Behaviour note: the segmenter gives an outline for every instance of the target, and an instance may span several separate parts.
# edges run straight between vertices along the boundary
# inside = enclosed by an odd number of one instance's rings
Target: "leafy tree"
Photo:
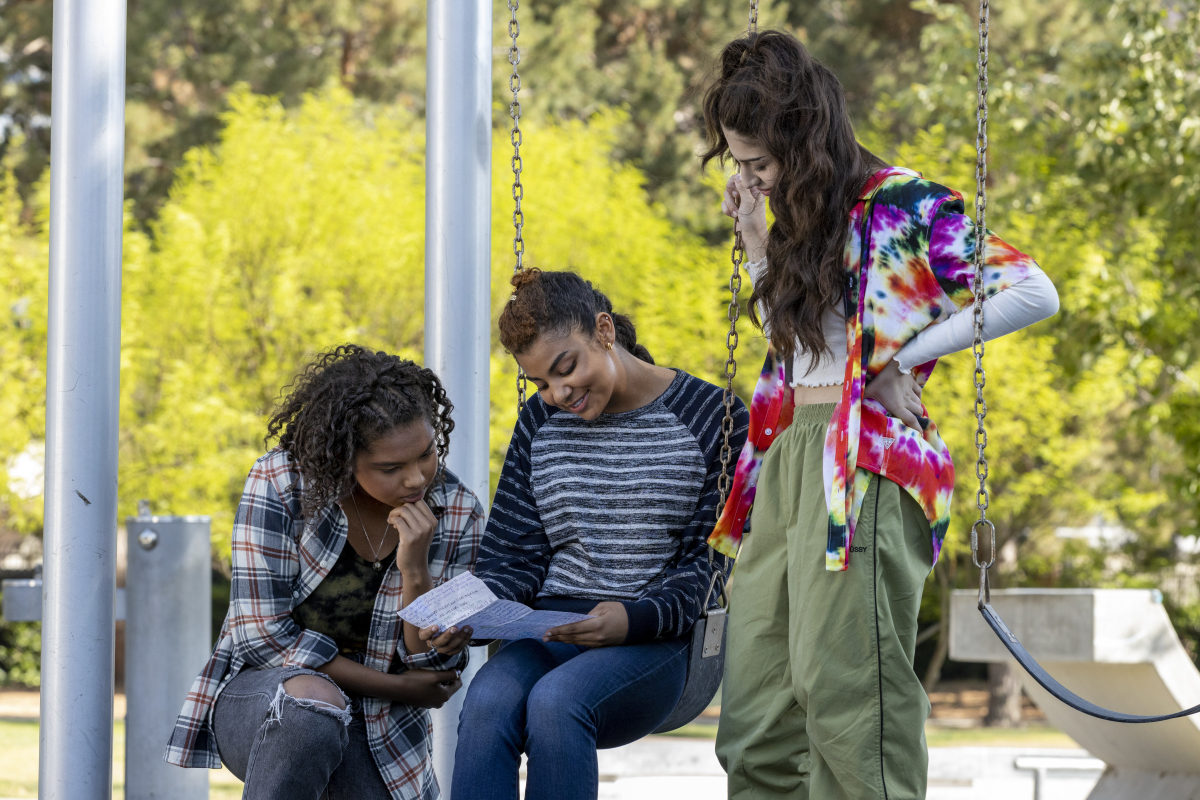
[[[0,525],[22,532],[33,532],[40,529],[41,497],[30,497],[28,491],[17,491],[5,477],[15,458],[44,438],[45,418],[45,387],[47,263],[48,251],[44,240],[30,235],[20,219],[22,208],[14,172],[15,151],[11,151],[0,167],[0,313],[4,314],[0,335],[0,414],[7,423],[0,428]]]
[[[407,112],[359,108],[343,89],[306,100],[290,115],[279,102],[240,89],[232,93],[219,147],[193,150],[153,228],[153,248],[134,230],[127,235],[124,300],[121,507],[129,510],[140,496],[175,512],[211,511],[219,549],[227,552],[231,519],[248,466],[261,451],[266,419],[281,391],[313,352],[350,340],[413,357],[419,356],[421,339],[423,208],[422,140]]]
[[[148,236],[130,223],[124,245],[120,513],[132,513],[138,498],[150,498],[159,512],[212,513],[217,550],[227,555],[231,522],[247,468],[261,451],[266,419],[283,388],[313,352],[352,340],[421,360],[423,340],[423,123],[407,111],[358,103],[340,87],[309,96],[295,110],[241,87],[231,95],[219,146],[193,150]],[[639,335],[659,360],[714,380],[724,367],[726,256],[670,222],[661,208],[646,201],[638,171],[610,157],[625,117],[609,112],[584,123],[529,126],[525,175],[528,264],[548,269],[574,268],[598,283],[639,325]],[[9,457],[43,436],[44,378],[38,377],[45,349],[44,259],[4,260],[6,284],[28,299],[34,327],[9,326],[0,337],[5,409],[29,417],[26,427],[6,430],[1,456]],[[496,315],[507,298],[511,268],[510,183],[507,161],[497,158],[494,175],[493,302]],[[515,417],[514,362],[494,344],[492,460],[497,476]],[[743,338],[741,390],[747,393],[763,351],[762,340],[748,334]],[[44,231],[2,246],[44,254]],[[40,508],[29,507],[30,525],[40,525]],[[18,206],[9,180],[10,211]],[[508,138],[499,133],[497,152]]]
[[[248,3],[237,0],[131,0],[127,16],[127,188],[141,225],[154,216],[189,148],[216,142],[228,92],[238,81],[295,107],[306,93],[334,80],[361,99],[403,106],[419,116],[424,110],[426,4],[421,0],[301,0]],[[747,0],[523,0],[520,10],[524,110],[532,119],[546,122],[588,119],[598,108],[624,108],[628,113],[613,154],[643,171],[642,184],[673,218],[717,241],[726,231],[703,187],[693,153],[699,142],[698,91],[720,46],[746,28]],[[842,77],[857,111],[870,107],[876,80],[899,86],[911,72],[920,32],[929,16],[903,0],[849,0],[836,6],[762,1],[760,26],[795,28]],[[51,0],[0,0],[0,113],[29,138],[18,176],[30,186],[47,163],[51,50]],[[495,3],[495,83],[497,103],[507,108],[509,13],[505,3]]]
[[[1038,258],[1058,286],[1064,310],[1037,330],[988,347],[992,467],[993,517],[1002,539],[1020,543],[1017,560],[999,575],[1009,585],[1153,585],[1172,558],[1172,536],[1195,530],[1197,515],[1195,465],[1200,457],[1189,434],[1199,374],[1192,338],[1181,332],[1196,328],[1195,275],[1198,238],[1192,175],[1197,139],[1193,129],[1200,20],[1193,5],[1168,10],[1157,3],[1125,0],[1114,4],[1085,2],[1041,6],[1019,3],[998,8],[992,24],[989,225]],[[866,138],[877,150],[961,189],[973,188],[975,23],[959,5],[922,2],[917,5],[936,20],[923,30],[924,80],[880,95]],[[973,506],[970,357],[955,356],[928,394],[959,462],[958,500],[948,561],[938,574],[941,595],[955,583]],[[1097,511],[1119,520],[1138,534],[1118,562],[1054,538],[1054,525],[1077,524]],[[1185,638],[1190,610],[1171,608]]]
[[[0,686],[10,685],[35,687],[40,685],[40,655],[41,643],[40,622],[11,623],[0,622]]]

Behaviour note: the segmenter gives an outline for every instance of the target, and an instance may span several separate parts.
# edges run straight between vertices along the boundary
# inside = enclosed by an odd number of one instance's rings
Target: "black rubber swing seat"
[[[1073,693],[1054,678],[1038,663],[1009,629],[990,603],[981,602],[978,607],[986,622],[1018,663],[1050,694],[1073,709],[1099,719],[1121,723],[1151,723],[1186,717],[1200,712],[1200,705],[1170,714],[1145,716],[1118,712],[1095,705]]]
[[[653,733],[665,733],[675,730],[695,720],[712,702],[723,678],[726,631],[726,612],[724,608],[715,608],[709,610],[697,620],[692,631],[688,654],[687,675],[683,692],[672,713]]]

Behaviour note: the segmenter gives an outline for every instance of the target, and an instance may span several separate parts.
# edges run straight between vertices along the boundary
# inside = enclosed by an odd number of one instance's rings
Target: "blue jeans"
[[[598,792],[597,748],[612,748],[635,741],[653,731],[667,718],[680,698],[686,680],[688,637],[675,640],[590,649],[562,643],[545,643],[532,639],[517,640],[503,646],[480,670],[469,687],[461,716],[452,785],[452,800],[517,800],[521,752],[528,754],[525,800],[595,800]]]
[[[392,800],[375,763],[369,745],[358,698],[351,698],[348,709],[343,710],[315,701],[294,698],[283,691],[283,683],[298,675],[324,675],[300,666],[266,669],[245,669],[232,679],[219,696],[213,712],[213,728],[221,759],[234,775],[245,782],[243,800]]]

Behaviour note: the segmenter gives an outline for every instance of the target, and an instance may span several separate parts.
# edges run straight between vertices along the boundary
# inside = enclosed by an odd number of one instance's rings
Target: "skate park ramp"
[[[1162,605],[1160,591],[1147,589],[1010,589],[991,592],[991,604],[1030,653],[1065,687],[1095,704],[1122,712],[1144,715],[1173,713],[1200,703],[1200,673],[1185,651]],[[1200,715],[1157,723],[1129,724],[1104,721],[1077,712],[1051,696],[1016,663],[977,611],[978,591],[960,589],[952,594],[949,657],[963,662],[1004,662],[1013,664],[1021,675],[1023,688],[1051,722],[1108,766],[1088,800],[1200,800]]]

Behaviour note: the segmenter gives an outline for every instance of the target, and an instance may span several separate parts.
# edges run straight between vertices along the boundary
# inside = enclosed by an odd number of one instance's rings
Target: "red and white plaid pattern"
[[[220,768],[221,763],[211,725],[211,712],[221,688],[244,668],[272,668],[294,665],[316,668],[335,658],[339,648],[329,636],[299,627],[290,616],[293,609],[312,593],[335,563],[347,538],[346,515],[333,503],[306,525],[300,514],[302,479],[283,450],[276,448],[260,458],[249,473],[233,527],[231,604],[215,649],[188,694],[165,752],[166,761],[183,767]],[[440,794],[430,758],[431,721],[427,710],[375,698],[364,698],[363,707],[372,753],[394,800],[436,800]],[[444,484],[431,491],[431,505],[441,509],[430,550],[430,570],[435,586],[473,568],[485,522],[484,508],[474,494],[447,470]],[[406,653],[399,616],[402,600],[401,575],[392,562],[387,570],[374,607],[365,665],[380,671],[398,673],[411,669],[445,669],[465,667],[466,652],[448,658],[435,652],[413,655]]]

